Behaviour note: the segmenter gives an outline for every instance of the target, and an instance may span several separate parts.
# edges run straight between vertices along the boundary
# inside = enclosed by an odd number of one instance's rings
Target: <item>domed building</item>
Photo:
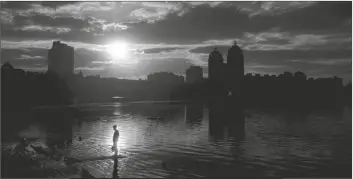
[[[244,84],[242,83],[244,76],[244,58],[242,49],[238,46],[236,42],[234,42],[233,46],[228,50],[227,63],[224,63],[222,55],[216,47],[210,54],[208,61],[208,75],[209,81],[213,84],[212,88],[218,88],[219,92],[225,94],[230,95],[237,98],[241,96],[241,86]]]
[[[237,45],[236,41],[234,41],[234,43],[232,47],[228,50],[227,63],[227,82],[232,95],[232,96],[239,97],[241,96],[241,86],[244,84],[242,83],[244,76],[244,58],[242,49]]]
[[[228,51],[227,62],[228,66],[232,67],[238,70],[236,71],[241,74],[244,74],[244,58],[242,49],[237,45],[236,41],[234,41],[233,45]]]
[[[193,83],[200,82],[203,78],[203,69],[201,67],[197,66],[192,66],[186,70],[186,75],[185,82],[191,84],[189,83]]]
[[[219,52],[217,48],[216,48],[210,53],[208,61],[208,77],[211,82],[219,82],[223,80],[224,66],[222,54]]]
[[[2,64],[1,69],[11,70],[15,68],[8,62],[4,62],[6,63]]]
[[[294,73],[294,78],[300,80],[305,81],[307,79],[306,75],[302,72],[300,71],[298,71]]]

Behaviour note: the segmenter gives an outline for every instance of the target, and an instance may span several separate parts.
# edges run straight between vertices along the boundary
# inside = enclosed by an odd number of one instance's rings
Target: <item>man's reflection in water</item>
[[[228,135],[227,136],[232,142],[244,140],[245,134],[245,118],[242,107],[236,105],[236,103],[230,102],[213,102],[208,105],[209,113],[209,133],[210,139],[216,142],[225,140],[226,134],[226,130]]]
[[[118,157],[115,157],[114,160],[113,172],[112,177],[113,179],[118,178],[119,178],[118,171]]]

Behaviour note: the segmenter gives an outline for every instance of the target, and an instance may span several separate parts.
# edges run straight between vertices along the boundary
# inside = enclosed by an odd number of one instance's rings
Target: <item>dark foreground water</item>
[[[72,139],[72,145],[63,153],[74,162],[57,161],[43,157],[33,157],[36,161],[40,161],[40,165],[34,164],[26,168],[26,176],[69,177],[81,177],[84,170],[94,177],[175,177],[240,176],[296,177],[351,177],[352,146],[351,131],[352,122],[351,109],[347,108],[331,110],[290,110],[276,109],[258,110],[252,109],[238,110],[215,105],[189,104],[166,104],[137,103],[128,105],[114,104],[93,104],[79,107],[81,113],[74,113],[69,110],[45,109],[10,115],[3,117],[2,132],[3,139],[2,150],[7,150],[16,143],[17,137],[40,138],[32,143],[36,145],[46,146],[46,141],[61,143],[56,138]],[[119,147],[119,153],[122,157],[115,160],[106,157],[112,155],[110,148],[112,144],[113,124],[117,124],[120,132]],[[12,157],[2,157],[3,177],[19,176],[21,168],[13,172],[13,165],[4,169],[4,165],[16,162]],[[82,140],[77,139],[82,136]]]

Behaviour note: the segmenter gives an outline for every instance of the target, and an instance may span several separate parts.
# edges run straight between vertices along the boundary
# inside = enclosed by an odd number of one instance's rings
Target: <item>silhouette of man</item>
[[[119,131],[117,129],[117,125],[114,125],[113,128],[115,132],[114,131],[113,140],[113,145],[112,149],[115,153],[115,156],[117,156],[118,152],[118,148],[117,148],[118,146],[117,145],[119,137]]]

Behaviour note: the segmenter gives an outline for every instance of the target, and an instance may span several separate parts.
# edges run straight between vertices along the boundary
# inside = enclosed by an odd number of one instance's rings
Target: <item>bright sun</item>
[[[114,58],[120,58],[118,59],[126,58],[128,54],[128,44],[122,41],[118,41],[120,42],[115,42],[111,44],[108,45],[106,51]]]

